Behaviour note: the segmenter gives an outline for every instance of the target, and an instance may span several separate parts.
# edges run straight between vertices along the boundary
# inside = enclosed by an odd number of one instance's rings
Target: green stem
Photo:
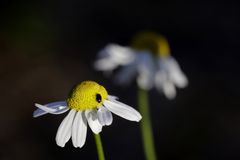
[[[142,140],[143,141],[145,156],[147,160],[155,160],[157,159],[155,150],[154,146],[153,131],[152,133],[151,121],[148,104],[148,98],[147,91],[143,90],[139,88],[138,93],[138,102],[140,113],[141,113],[143,118],[141,121]]]
[[[96,144],[98,155],[98,159],[101,160],[105,160],[104,152],[101,140],[100,134],[94,134]]]

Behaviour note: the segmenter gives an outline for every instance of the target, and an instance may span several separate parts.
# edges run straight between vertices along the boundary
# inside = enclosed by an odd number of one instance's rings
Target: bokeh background
[[[1,0],[0,5],[0,133],[0,160],[65,159],[97,159],[97,155],[93,135],[89,129],[85,147],[76,150],[69,141],[64,149],[59,147],[55,144],[55,135],[58,127],[65,115],[47,115],[36,119],[32,118],[35,102],[44,103],[65,99],[69,91],[73,85],[84,80],[94,80],[107,87],[110,93],[119,96],[121,101],[137,108],[136,100],[136,83],[124,89],[114,85],[109,78],[104,78],[103,74],[93,70],[92,65],[98,51],[110,42],[127,45],[134,34],[143,30],[153,30],[166,36],[170,43],[173,55],[178,61],[189,79],[190,84],[186,89],[178,90],[178,94],[175,100],[169,101],[155,90],[150,91],[151,109],[156,148],[159,159],[163,160],[176,159],[192,160],[221,159],[240,159],[240,114],[239,55],[240,1],[203,1],[199,0],[191,1],[142,1],[104,0],[100,1],[84,0],[47,0],[37,1]],[[106,159],[117,160],[129,159],[144,160],[139,124],[127,121],[114,115],[114,123],[109,127],[105,127],[102,133],[102,137],[106,155]]]

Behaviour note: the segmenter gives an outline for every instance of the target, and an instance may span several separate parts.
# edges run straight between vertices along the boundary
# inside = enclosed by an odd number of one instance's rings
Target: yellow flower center
[[[132,47],[138,50],[148,50],[154,54],[158,56],[165,57],[170,55],[170,48],[168,42],[165,37],[162,36],[152,32],[141,32],[134,37],[132,41]]]
[[[102,105],[103,101],[107,98],[108,94],[105,88],[97,83],[93,81],[83,81],[83,82],[74,86],[69,95],[67,99],[67,103],[70,109],[81,110],[94,109]]]

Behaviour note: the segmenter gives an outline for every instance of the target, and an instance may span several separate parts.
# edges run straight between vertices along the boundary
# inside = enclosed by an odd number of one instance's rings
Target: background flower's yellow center
[[[165,37],[162,36],[152,32],[141,32],[134,37],[132,41],[132,47],[138,50],[148,50],[154,54],[158,56],[165,57],[170,55],[170,48],[168,42]]]
[[[72,90],[69,95],[67,101],[68,105],[71,109],[82,110],[93,109],[98,107],[102,105],[103,101],[107,98],[108,94],[105,88],[97,83],[93,81],[85,81],[81,83],[76,85]]]

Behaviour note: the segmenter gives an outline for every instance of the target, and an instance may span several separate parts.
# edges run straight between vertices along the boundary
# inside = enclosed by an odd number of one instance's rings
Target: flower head
[[[82,147],[85,143],[87,132],[87,123],[92,130],[96,135],[102,131],[102,127],[111,125],[113,120],[112,113],[131,121],[140,121],[142,117],[136,110],[129,106],[118,101],[117,97],[109,95],[104,87],[95,82],[91,81],[84,81],[73,88],[68,97],[66,101],[60,101],[47,104],[43,105],[37,104],[34,105],[39,108],[35,110],[33,114],[34,117],[38,117],[48,113],[53,114],[60,114],[64,113],[70,109],[70,111],[59,126],[56,137],[56,142],[58,146],[64,147],[66,142],[71,138],[73,143],[74,147]]]
[[[168,99],[173,99],[176,95],[176,87],[183,88],[187,86],[188,82],[187,78],[181,70],[179,65],[175,59],[171,56],[170,52],[170,48],[168,42],[164,36],[151,32],[143,32],[138,34],[134,37],[132,42],[131,47],[125,47],[115,44],[111,44],[107,45],[104,49],[99,52],[98,59],[95,61],[94,66],[96,70],[107,72],[110,72],[117,68],[117,67],[122,66],[120,70],[114,77],[115,82],[121,85],[126,85],[133,81],[135,77],[140,88],[148,90],[155,86],[159,91],[164,93]]]

